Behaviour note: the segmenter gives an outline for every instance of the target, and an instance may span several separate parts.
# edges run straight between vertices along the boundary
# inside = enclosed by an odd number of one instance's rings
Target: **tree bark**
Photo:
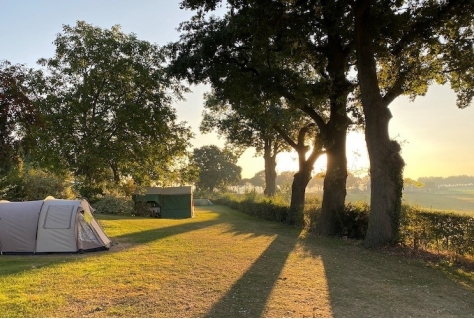
[[[114,163],[110,163],[110,166],[112,170],[113,174],[114,183],[115,185],[119,185],[120,181],[120,176],[118,168],[116,164]]]
[[[335,235],[337,224],[337,213],[344,209],[346,194],[347,167],[346,146],[346,139],[347,123],[344,129],[337,130],[333,134],[333,145],[326,149],[327,163],[326,175],[324,179],[324,187],[322,204],[320,218],[318,224],[318,232],[322,235],[327,236],[331,236]]]
[[[306,154],[309,150],[309,146],[304,145],[305,136],[308,131],[309,127],[301,128],[300,130],[297,143],[295,149],[298,153],[299,167],[299,171],[294,175],[294,179],[292,185],[292,192],[288,220],[288,224],[293,224],[300,220],[302,220],[305,202],[305,196],[306,188],[311,178],[311,173],[318,158],[323,154],[321,141],[319,136],[315,137],[315,140],[311,154],[306,159]]]
[[[273,145],[271,138],[265,141],[264,154],[265,168],[265,186],[264,195],[271,197],[276,194],[276,175],[277,177],[276,168],[276,152],[272,153]]]
[[[346,112],[347,102],[347,97],[353,86],[347,80],[345,73],[347,66],[347,58],[343,52],[342,41],[339,35],[335,34],[329,34],[328,39],[328,47],[329,51],[328,58],[327,72],[332,80],[330,87],[329,97],[330,103],[330,117],[328,122],[322,132],[327,158],[327,167],[324,182],[323,198],[320,217],[318,223],[318,232],[323,235],[327,236],[331,236],[335,235],[337,223],[337,216],[338,212],[344,209],[346,194],[347,167],[346,144],[347,129],[350,122]],[[334,25],[339,22],[333,20],[330,12],[325,12],[324,16],[326,23]]]
[[[299,169],[299,170],[294,176],[292,184],[292,189],[290,206],[289,213],[287,221],[288,224],[295,224],[298,220],[302,218],[304,210],[306,188],[311,178],[312,165],[304,165],[304,167]]]
[[[378,247],[396,242],[399,234],[399,224],[403,183],[403,172],[404,162],[400,154],[400,145],[389,138],[389,123],[391,115],[388,105],[381,95],[378,83],[375,59],[370,31],[370,0],[359,0],[354,3],[355,15],[356,53],[359,82],[363,109],[366,123],[365,136],[370,160],[371,192],[371,209],[365,245],[367,247]]]

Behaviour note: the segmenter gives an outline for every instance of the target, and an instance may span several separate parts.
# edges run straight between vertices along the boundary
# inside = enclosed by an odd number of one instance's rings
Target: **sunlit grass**
[[[216,206],[208,209],[198,209],[194,219],[173,220],[97,215],[106,233],[112,238],[114,245],[110,251],[82,254],[23,256],[0,256],[0,317],[328,317],[332,316],[343,317],[407,317],[411,316],[434,317],[441,316],[474,317],[474,279],[472,274],[455,274],[434,269],[423,263],[364,249],[357,244],[301,234],[299,230],[275,223],[255,219],[224,207]]]

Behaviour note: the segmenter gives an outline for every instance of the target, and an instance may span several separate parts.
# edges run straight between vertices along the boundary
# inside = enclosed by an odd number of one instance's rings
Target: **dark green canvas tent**
[[[144,193],[137,190],[133,198],[135,202],[145,202],[150,204],[152,211],[159,214],[162,218],[189,218],[194,217],[194,213],[192,189],[192,186],[184,186],[180,187],[168,187],[164,188],[160,187],[147,187]]]

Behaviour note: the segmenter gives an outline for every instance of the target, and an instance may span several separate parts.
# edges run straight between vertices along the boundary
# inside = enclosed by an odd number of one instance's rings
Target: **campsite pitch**
[[[335,239],[318,238],[276,223],[258,220],[222,206],[196,208],[196,217],[191,219],[158,219],[103,215],[96,215],[105,232],[114,244],[109,251],[80,254],[12,256],[0,256],[0,313],[2,317],[332,317],[474,317],[474,275],[470,273],[455,273],[433,267],[422,262],[363,249],[357,244]]]

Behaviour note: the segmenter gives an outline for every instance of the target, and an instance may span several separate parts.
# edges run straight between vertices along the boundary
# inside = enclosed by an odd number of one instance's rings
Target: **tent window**
[[[45,219],[43,228],[48,229],[67,229],[71,228],[71,222],[73,213],[74,205],[59,205],[61,206],[50,205],[48,208]]]

